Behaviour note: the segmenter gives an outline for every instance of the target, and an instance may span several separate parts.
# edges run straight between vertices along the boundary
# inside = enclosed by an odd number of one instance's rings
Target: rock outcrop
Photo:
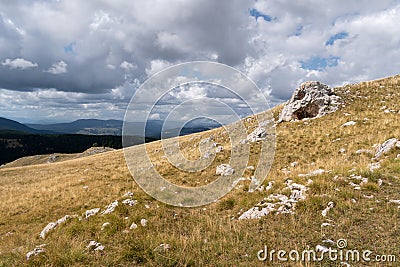
[[[400,148],[400,140],[395,139],[397,138],[392,138],[387,140],[378,147],[375,153],[375,159],[379,159],[382,155],[387,153],[392,149],[396,147]]]
[[[321,83],[317,81],[308,81],[303,83],[296,89],[291,98],[285,105],[282,111],[278,122],[287,121],[297,120],[301,120],[305,118],[311,118],[320,117],[330,113],[335,112],[338,108],[341,102],[341,98],[334,94],[333,90],[326,85]]]

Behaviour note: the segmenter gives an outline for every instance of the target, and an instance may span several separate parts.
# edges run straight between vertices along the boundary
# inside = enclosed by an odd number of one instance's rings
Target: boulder
[[[320,117],[325,115],[336,111],[341,103],[341,99],[339,96],[335,95],[333,90],[328,86],[317,81],[308,81],[303,83],[296,89],[291,98],[285,105],[280,115],[279,122],[285,121],[300,120],[307,118],[311,118]]]

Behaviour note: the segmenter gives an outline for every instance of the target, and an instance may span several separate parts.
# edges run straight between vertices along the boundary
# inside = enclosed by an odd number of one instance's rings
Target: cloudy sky
[[[250,1],[237,0],[229,1],[201,0],[184,1],[140,0],[89,1],[67,0],[16,0],[0,2],[0,116],[18,120],[22,122],[43,122],[70,121],[81,118],[122,119],[129,101],[140,84],[153,74],[173,64],[196,60],[207,60],[219,62],[237,68],[253,80],[273,105],[286,101],[299,83],[306,80],[319,80],[331,86],[373,79],[398,74],[400,69],[400,0],[344,0],[328,1],[306,0],[302,1],[282,0]]]

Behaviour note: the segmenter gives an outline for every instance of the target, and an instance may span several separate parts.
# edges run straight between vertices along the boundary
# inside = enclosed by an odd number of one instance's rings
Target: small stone
[[[140,223],[143,227],[146,226],[148,221],[145,219],[141,219]]]
[[[105,222],[104,224],[103,222],[101,229],[102,231],[106,228],[111,225],[109,222]]]
[[[36,256],[40,254],[45,252],[44,246],[45,248],[46,244],[42,244],[42,245],[37,246],[34,250],[30,251],[26,254],[26,259],[29,260],[32,256]]]
[[[170,249],[170,245],[168,244],[161,244],[153,250],[156,252],[165,252]]]
[[[327,206],[322,212],[322,216],[325,217],[326,217],[328,212],[334,207],[334,203],[333,202],[329,202]]]
[[[377,163],[370,163],[368,166],[370,171],[373,172],[378,169],[380,169],[381,165],[379,162],[375,162]]]
[[[341,127],[353,126],[357,123],[354,121],[351,121],[344,123]]]
[[[234,169],[228,164],[220,164],[222,165],[218,165],[216,169],[216,174],[218,175],[225,176],[232,175],[234,173]]]
[[[260,141],[265,139],[267,135],[265,128],[259,127],[252,132],[252,133],[247,136],[247,140],[250,142],[254,143],[255,142]]]
[[[100,213],[103,215],[108,214],[113,212],[118,205],[118,200],[117,200],[113,202],[107,206],[105,210]]]
[[[85,213],[85,217],[86,219],[97,214],[100,210],[100,208],[93,208],[95,209],[87,210]]]
[[[294,162],[290,163],[291,168],[292,167],[294,167],[298,166],[299,163],[297,162]]]

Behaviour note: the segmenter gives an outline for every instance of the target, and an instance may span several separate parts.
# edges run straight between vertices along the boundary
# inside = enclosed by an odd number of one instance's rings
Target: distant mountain
[[[27,126],[37,130],[43,130],[55,132],[60,133],[75,134],[98,135],[122,135],[122,129],[123,121],[117,120],[109,120],[87,119],[81,119],[68,123],[46,124],[27,124]]]
[[[0,130],[5,131],[16,131],[24,133],[37,134],[45,133],[49,133],[51,132],[45,131],[44,131],[32,128],[13,120],[8,119],[0,117]]]
[[[13,131],[17,131],[22,133],[37,134],[71,134],[94,135],[106,135],[121,136],[122,134],[124,121],[118,120],[82,119],[67,123],[43,124],[24,124],[4,118],[0,118],[0,130]],[[163,138],[174,137],[180,135],[184,135],[203,131],[215,128],[221,125],[210,120],[196,120],[185,124],[183,128],[181,128],[181,122],[169,122],[167,127],[163,129],[164,120],[150,120],[146,122],[125,122],[125,131],[134,137],[143,136],[144,126],[146,138],[157,139],[161,139],[161,132],[164,131]]]

